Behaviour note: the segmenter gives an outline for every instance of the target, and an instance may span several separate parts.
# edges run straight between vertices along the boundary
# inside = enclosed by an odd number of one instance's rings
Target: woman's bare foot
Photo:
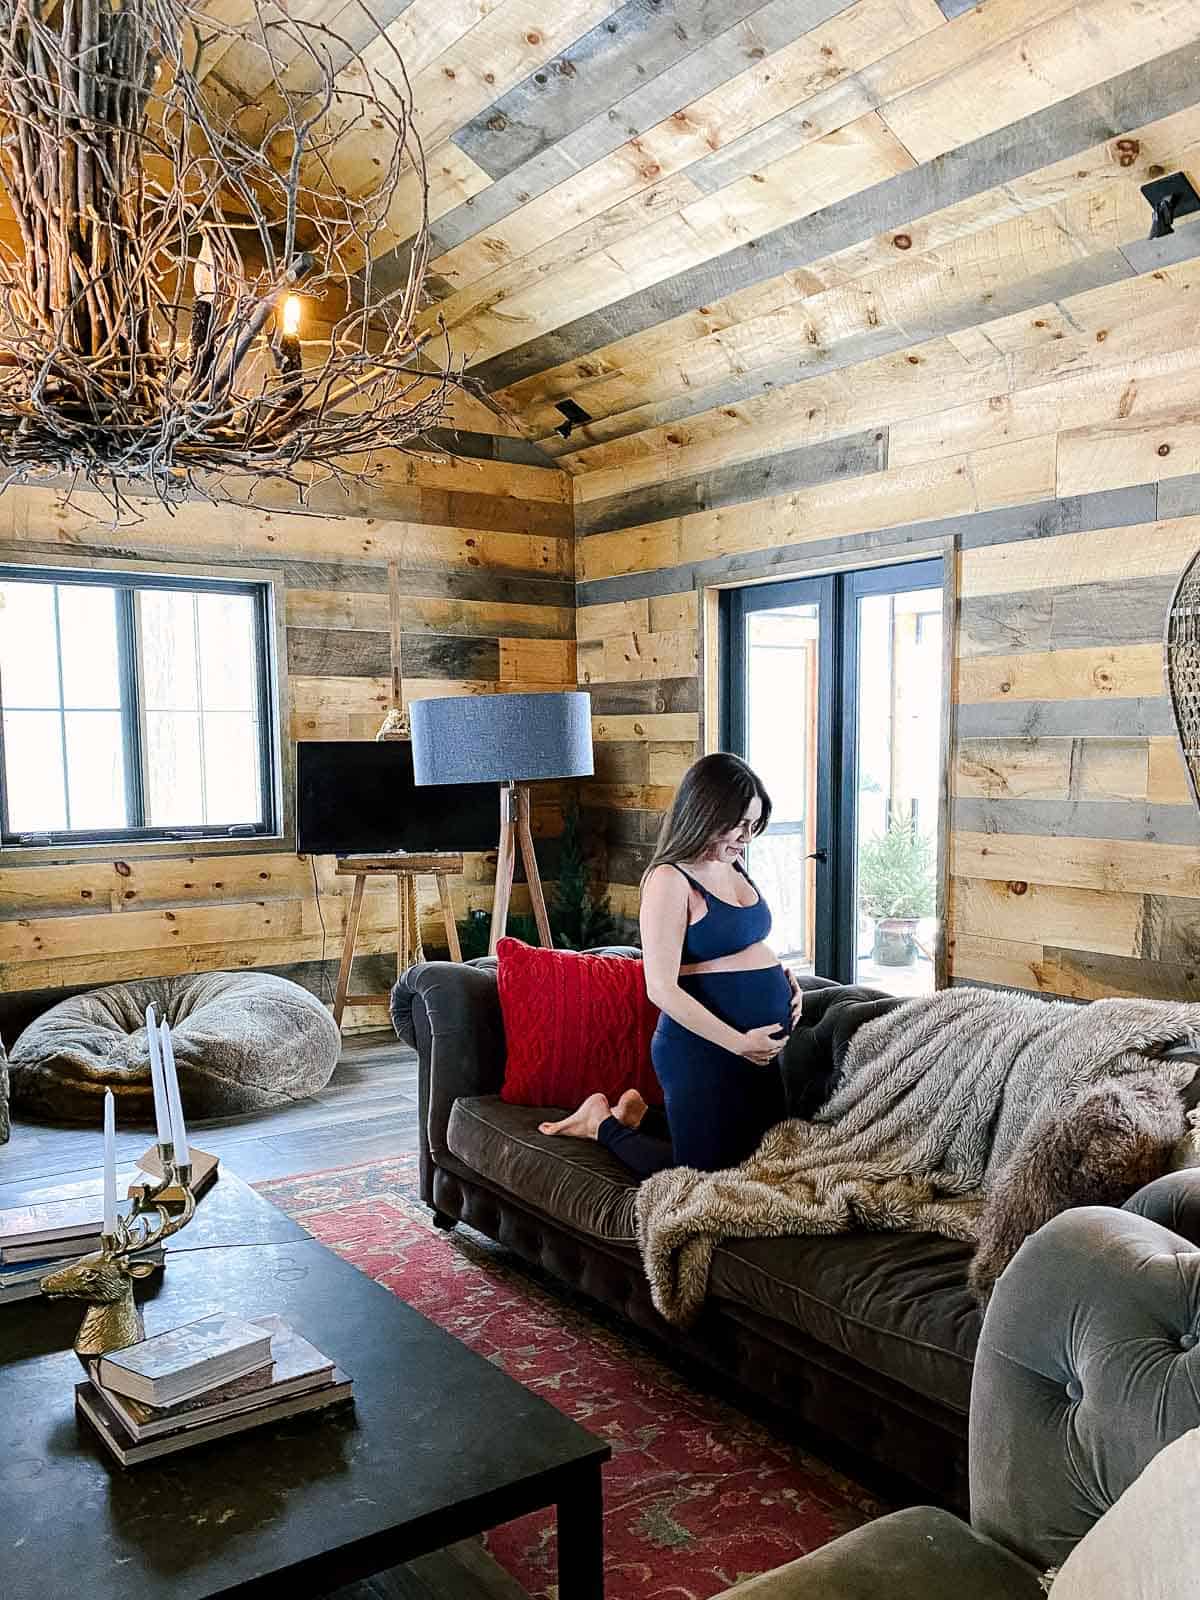
[[[547,1135],[559,1135],[595,1139],[600,1125],[611,1113],[610,1105],[604,1094],[598,1092],[587,1097],[576,1111],[566,1118],[556,1122],[544,1122],[539,1125],[539,1131]]]
[[[648,1108],[644,1099],[636,1089],[629,1089],[623,1092],[612,1111],[612,1115],[625,1126],[637,1130]]]

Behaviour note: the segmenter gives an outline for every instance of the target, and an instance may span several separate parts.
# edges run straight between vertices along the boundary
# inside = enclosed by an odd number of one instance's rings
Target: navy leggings
[[[641,1178],[677,1164],[712,1172],[736,1165],[752,1154],[767,1130],[785,1117],[782,1082],[776,1062],[761,1067],[700,1037],[662,1014],[652,1040],[652,1061],[665,1095],[665,1115],[651,1108],[636,1131],[609,1117],[599,1126],[598,1139]],[[791,989],[782,966],[772,968],[682,976],[679,986],[739,1032],[775,1022],[786,1033],[790,1028]]]

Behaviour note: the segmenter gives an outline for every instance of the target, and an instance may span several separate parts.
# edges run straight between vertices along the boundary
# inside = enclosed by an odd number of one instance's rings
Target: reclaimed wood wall
[[[1135,430],[1109,424],[1030,435],[1013,443],[993,444],[996,408],[985,400],[964,408],[966,416],[931,411],[924,419],[930,457],[919,464],[891,464],[858,479],[578,538],[580,675],[595,699],[598,779],[586,789],[609,840],[608,870],[614,907],[634,919],[637,889],[672,786],[699,748],[698,584],[790,567],[800,558],[853,568],[953,539],[958,580],[952,749],[951,876],[947,919],[949,976],[1083,998],[1121,993],[1200,998],[1200,818],[1189,796],[1162,677],[1162,630],[1172,587],[1200,540],[1200,463],[1191,444],[1193,399],[1186,380],[1175,403]],[[1094,489],[1084,492],[1071,474],[1072,449],[1091,447]],[[1114,411],[1134,380],[1122,365],[1107,378]],[[945,450],[966,425],[977,448]],[[1173,461],[1180,477],[1142,476]],[[1021,408],[1016,394],[1003,409],[1007,427]]]
[[[405,697],[575,685],[571,509],[567,476],[520,442],[457,433],[449,444],[508,459],[409,459],[402,474],[342,511],[331,497],[314,516],[193,503],[171,518],[148,506],[143,523],[114,530],[106,510],[85,495],[69,508],[51,490],[8,490],[0,500],[0,562],[69,554],[278,574],[285,588],[288,704],[284,711],[286,739],[373,739],[390,701],[389,563],[399,568]],[[333,860],[277,851],[189,855],[168,844],[153,851],[65,852],[55,864],[0,864],[0,1029],[7,1044],[23,1022],[62,992],[136,976],[246,967],[276,970],[331,998],[351,881],[335,875]],[[367,958],[354,978],[358,989],[384,990],[394,970],[397,901],[391,880],[369,884],[359,947]],[[457,913],[490,908],[495,855],[468,857],[466,875],[452,884]],[[550,792],[534,818],[539,833],[552,839],[561,829],[561,797]],[[425,886],[423,930],[432,945],[445,944],[431,883]],[[350,1011],[347,1025],[384,1021],[383,1013]]]

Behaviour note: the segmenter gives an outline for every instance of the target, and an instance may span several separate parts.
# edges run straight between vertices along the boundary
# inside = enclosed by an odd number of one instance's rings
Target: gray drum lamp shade
[[[413,700],[410,705],[414,774],[416,785],[517,781],[589,776],[594,772],[591,732],[591,698],[586,692],[562,692],[491,694]]]

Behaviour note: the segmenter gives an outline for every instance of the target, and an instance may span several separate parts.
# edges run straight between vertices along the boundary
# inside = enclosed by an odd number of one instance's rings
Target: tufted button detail
[[[1076,1403],[1080,1401],[1083,1393],[1081,1384],[1077,1380],[1073,1379],[1066,1384],[1066,1394],[1069,1401]]]
[[[1189,1350],[1195,1347],[1197,1343],[1197,1334],[1189,1332],[1182,1335],[1180,1339],[1180,1347],[1185,1350]]]

